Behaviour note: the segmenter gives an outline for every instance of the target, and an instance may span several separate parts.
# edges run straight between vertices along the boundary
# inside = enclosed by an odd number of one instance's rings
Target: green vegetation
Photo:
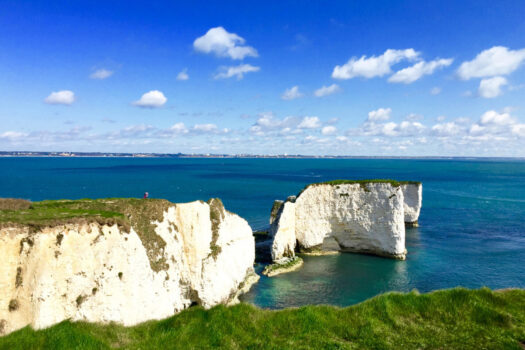
[[[324,182],[314,183],[308,185],[302,190],[300,192],[297,196],[298,196],[308,188],[321,185],[331,185],[335,186],[347,184],[359,184],[364,191],[369,192],[367,185],[373,183],[386,183],[390,184],[394,187],[398,187],[401,185],[410,184],[414,184],[418,185],[422,182],[414,181],[399,181],[388,179],[379,179],[357,180],[349,180],[340,179],[334,180]]]
[[[270,276],[273,276],[277,274],[281,271],[285,272],[295,266],[303,263],[303,261],[300,257],[296,256],[294,257],[289,259],[282,263],[274,263],[266,266],[262,273],[262,274]],[[291,255],[294,253],[286,251],[284,255],[287,256]]]
[[[283,207],[284,203],[283,201],[279,200],[275,200],[272,206],[270,217],[271,222],[273,222],[277,217],[281,208]]]
[[[219,198],[211,198],[208,202],[210,209],[210,219],[212,226],[212,239],[210,243],[210,248],[211,252],[210,254],[215,260],[220,253],[221,253],[222,249],[217,243],[218,238],[219,234],[219,227],[221,223],[225,216],[225,210],[224,206],[222,202]]]
[[[90,223],[95,222],[101,225],[119,225],[123,231],[129,232],[131,225],[139,236],[147,251],[151,266],[154,271],[166,270],[168,265],[162,255],[163,250],[166,244],[162,238],[155,233],[155,225],[151,221],[162,221],[164,212],[174,203],[161,199],[108,198],[104,199],[59,200],[32,202],[22,200],[0,199],[0,227],[13,226],[24,226],[35,232],[45,227],[50,227],[67,224]],[[61,243],[62,237],[57,236],[57,246]],[[32,241],[28,241],[28,245],[32,245]]]
[[[275,311],[260,309],[247,304],[240,304],[232,307],[218,306],[206,311],[200,307],[193,307],[165,320],[148,322],[137,326],[128,328],[114,324],[104,325],[65,321],[48,329],[35,331],[27,327],[0,339],[0,349],[131,349],[205,349],[212,348],[235,349],[518,349],[522,349],[519,343],[525,341],[525,290],[510,290],[493,292],[488,289],[472,290],[457,288],[419,295],[416,291],[407,294],[387,293],[351,307],[343,308],[328,306],[309,306]]]

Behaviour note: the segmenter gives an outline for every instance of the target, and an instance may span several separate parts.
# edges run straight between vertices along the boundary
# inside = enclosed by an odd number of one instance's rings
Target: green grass
[[[349,184],[359,184],[365,191],[369,192],[367,185],[373,183],[388,183],[394,187],[398,187],[401,185],[409,184],[413,184],[420,185],[422,182],[414,181],[399,181],[388,179],[377,179],[355,180],[338,179],[334,180],[310,184],[301,190],[297,197],[308,188],[321,185],[331,185],[333,186]]]
[[[151,221],[162,221],[165,210],[170,206],[176,205],[166,200],[158,199],[114,198],[104,199],[58,200],[52,200],[19,205],[19,209],[3,209],[13,207],[11,199],[0,199],[0,204],[5,201],[5,205],[0,205],[0,227],[13,226],[20,226],[29,227],[31,232],[36,232],[45,227],[50,227],[67,224],[88,223],[96,222],[102,225],[119,225],[123,231],[129,232],[131,226],[135,230],[146,248],[152,269],[158,271],[167,268],[167,264],[161,253],[166,244],[162,238],[155,233],[155,226]],[[57,236],[57,245],[59,241]]]
[[[274,263],[266,266],[263,272],[262,273],[266,275],[279,270],[286,270],[298,264],[301,264],[303,260],[300,257],[296,256],[288,260],[283,263]],[[286,257],[286,252],[285,255]]]
[[[235,349],[495,349],[521,349],[519,342],[525,340],[525,290],[515,290],[493,292],[488,289],[472,290],[457,288],[420,295],[416,291],[407,294],[387,293],[351,307],[311,306],[273,311],[265,310],[246,304],[241,304],[231,307],[219,306],[207,311],[199,307],[191,308],[173,317],[160,321],[153,321],[129,328],[113,324],[105,325],[66,321],[45,330],[35,331],[27,327],[0,339],[0,349],[108,349],[112,348],[133,349],[207,349],[212,348]]]

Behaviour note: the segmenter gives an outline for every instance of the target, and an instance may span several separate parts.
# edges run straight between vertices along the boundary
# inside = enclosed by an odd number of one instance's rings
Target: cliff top
[[[397,187],[401,185],[410,184],[420,185],[422,182],[414,181],[400,181],[389,179],[372,179],[356,180],[338,179],[334,180],[310,184],[304,187],[298,195],[298,196],[307,189],[311,187],[322,185],[331,185],[335,186],[337,185],[354,184],[358,184],[366,191],[368,191],[367,185],[374,183],[387,183],[393,186],[393,187]]]
[[[155,226],[152,221],[162,221],[164,212],[171,206],[176,205],[166,200],[157,199],[114,198],[100,199],[60,200],[49,200],[38,202],[32,202],[20,199],[0,199],[0,228],[5,227],[19,226],[28,227],[31,232],[36,232],[45,227],[53,227],[68,224],[78,224],[97,223],[101,225],[119,225],[122,231],[129,232],[132,226],[147,249],[152,268],[156,270],[165,269],[166,263],[162,258],[158,258],[158,252],[162,250],[166,244],[162,238],[155,233]]]

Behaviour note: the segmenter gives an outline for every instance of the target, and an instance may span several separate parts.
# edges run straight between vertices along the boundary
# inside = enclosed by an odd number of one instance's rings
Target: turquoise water
[[[0,158],[0,197],[16,197],[34,200],[70,198],[139,197],[146,191],[153,197],[179,202],[220,197],[228,209],[246,218],[254,229],[266,228],[270,209],[274,199],[283,199],[298,192],[308,183],[336,179],[390,178],[423,181],[423,204],[419,228],[407,230],[407,261],[398,261],[366,255],[348,254],[320,257],[306,257],[304,266],[298,271],[270,278],[262,277],[260,281],[244,299],[260,306],[274,308],[322,303],[340,305],[349,305],[389,290],[408,291],[415,288],[423,292],[457,286],[475,288],[483,286],[494,288],[525,287],[525,161],[440,160],[318,159],[189,159],[77,158]]]

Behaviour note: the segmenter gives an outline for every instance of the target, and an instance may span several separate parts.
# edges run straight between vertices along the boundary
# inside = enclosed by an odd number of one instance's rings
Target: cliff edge
[[[101,199],[93,200],[30,202],[6,200],[0,206],[0,252],[2,259],[0,266],[0,335],[30,325],[37,329],[47,327],[66,319],[94,322],[115,322],[127,325],[133,325],[147,320],[166,318],[194,304],[208,308],[221,303],[235,303],[239,294],[246,291],[258,278],[253,269],[255,255],[254,240],[250,226],[245,220],[226,210],[219,199],[179,204],[153,199]]]

